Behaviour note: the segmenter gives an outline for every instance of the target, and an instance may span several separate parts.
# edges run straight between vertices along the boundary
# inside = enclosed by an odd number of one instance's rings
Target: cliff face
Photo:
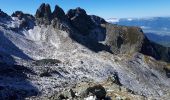
[[[114,54],[119,54],[119,53],[123,54],[128,53],[132,53],[140,51],[141,46],[142,48],[142,44],[143,42],[145,37],[141,29],[137,27],[133,27],[119,26],[110,24],[106,24],[105,26],[106,28],[106,32],[107,36],[106,40],[106,44],[110,46],[112,51],[113,51]]]
[[[117,54],[122,53],[120,54],[130,53],[139,52],[146,55],[151,56],[158,60],[162,60],[168,62],[170,61],[170,52],[168,47],[165,47],[161,45],[155,43],[149,40],[148,39],[144,34],[141,28],[135,27],[120,26],[109,24],[105,24],[106,32],[107,36],[106,40],[106,44],[110,46],[114,54]]]

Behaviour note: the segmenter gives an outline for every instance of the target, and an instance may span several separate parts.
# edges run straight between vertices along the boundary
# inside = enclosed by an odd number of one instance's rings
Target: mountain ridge
[[[61,8],[57,5],[52,13],[49,4],[43,3],[37,10],[35,17],[28,14],[25,14],[17,10],[9,19],[5,19],[0,13],[0,57],[1,65],[3,70],[0,70],[0,78],[2,82],[0,85],[0,99],[5,100],[9,100],[14,97],[20,100],[25,99],[49,99],[54,96],[52,100],[61,97],[60,94],[66,96],[61,92],[71,88],[72,90],[76,83],[77,84],[82,82],[91,83],[89,82],[99,83],[110,77],[114,80],[111,86],[111,89],[117,89],[121,92],[126,91],[127,94],[131,95],[137,95],[140,97],[157,99],[164,98],[168,98],[170,89],[169,71],[168,63],[156,60],[170,61],[169,53],[169,49],[149,41],[143,32],[141,28],[115,25],[106,22],[104,19],[94,15],[87,15],[85,10],[81,8],[70,9],[66,15]],[[79,94],[81,99],[87,98],[89,94],[85,97],[81,96],[82,91],[77,91]],[[92,94],[97,96],[98,99],[102,99],[97,94],[92,92]],[[118,87],[123,89],[114,88],[114,83]],[[74,97],[70,96],[67,98],[75,99]],[[105,92],[102,98],[105,98],[106,94]],[[134,94],[129,92],[128,91],[134,92]],[[16,75],[14,78],[12,74]],[[74,91],[70,92],[74,94]],[[4,15],[8,18],[6,14]],[[109,91],[108,86],[107,91]]]

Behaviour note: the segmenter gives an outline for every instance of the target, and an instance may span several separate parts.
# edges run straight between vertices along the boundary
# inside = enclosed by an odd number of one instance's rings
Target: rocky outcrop
[[[0,9],[0,17],[3,18],[7,18],[5,17],[9,18],[9,16]]]
[[[32,15],[28,14],[25,14],[21,11],[17,11],[15,12],[10,16],[15,17],[16,17],[20,20],[20,24],[19,28],[32,29],[35,25],[35,19]]]
[[[107,23],[104,19],[98,16],[94,15],[90,15],[90,16],[92,20],[95,24],[95,25],[99,26],[97,25],[106,24]]]
[[[75,28],[81,33],[79,34],[85,35],[89,34],[91,29],[92,29],[94,28],[94,24],[89,15],[87,15],[85,10],[81,8],[77,7],[79,8],[74,9],[70,9],[67,14],[67,15],[70,20],[70,21],[74,28]]]
[[[51,14],[52,16],[50,5],[48,4],[43,3],[42,5],[41,3],[41,5],[36,12],[35,16],[36,18],[37,24],[43,24],[47,25],[51,24],[51,16],[52,18]]]
[[[152,56],[153,57],[158,60],[162,60],[168,62],[170,62],[170,48],[169,47],[165,47],[163,46],[148,40],[149,39],[145,38],[143,44],[142,43],[142,47],[140,51],[140,52],[146,55]]]
[[[50,97],[49,100],[61,100],[65,99],[74,100],[143,100],[144,98],[145,97],[138,95],[140,94],[131,93],[133,92],[129,89],[122,86],[120,86],[116,84],[112,83],[111,79],[110,81],[99,82],[102,84],[97,84],[93,82],[83,82],[79,83],[75,86],[70,89],[66,89],[63,91],[55,94]]]
[[[142,46],[143,38],[144,40],[144,35],[141,29],[136,27],[131,27],[121,26],[113,25],[108,23],[104,26],[106,29],[106,36],[107,34],[106,40],[106,44],[110,46],[112,51],[113,51],[114,54],[125,53],[133,53],[139,51]]]
[[[158,60],[162,60],[165,61],[170,62],[170,49],[161,45],[155,43],[149,40],[148,39],[144,34],[141,28],[136,27],[132,27],[122,26],[114,25],[107,23],[108,24],[104,24],[104,26],[106,30],[106,45],[110,46],[111,51],[115,54],[131,54],[137,52],[139,52],[149,56],[151,56]]]
[[[61,8],[57,5],[56,5],[54,10],[52,14],[52,17],[55,18],[56,18],[60,20],[66,20],[67,18],[65,14],[65,13],[62,8]]]
[[[49,4],[46,4],[45,3],[41,4],[41,5],[36,12],[35,16],[36,20],[36,23],[39,25],[43,25],[48,26],[46,25],[51,25],[56,29],[57,29],[69,32],[70,31],[70,27],[68,19],[66,15],[65,14],[65,13],[62,8],[61,8],[57,5],[56,4],[55,8],[53,12],[51,12],[51,8]]]

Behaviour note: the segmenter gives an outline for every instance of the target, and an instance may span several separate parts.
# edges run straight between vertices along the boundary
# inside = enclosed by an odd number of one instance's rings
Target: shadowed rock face
[[[19,21],[20,20],[24,17],[24,13],[21,11],[17,11],[15,12],[10,16],[14,17],[18,17]]]
[[[70,9],[67,14],[68,18],[70,19],[71,23],[73,26],[74,27],[81,33],[79,34],[85,35],[89,34],[90,30],[94,28],[94,24],[90,17],[90,16],[87,15],[85,10],[81,8],[78,8],[74,9]]]
[[[5,17],[9,17],[7,14],[2,11],[1,10],[0,8],[0,17],[5,18]]]
[[[52,14],[53,18],[56,18],[62,20],[66,20],[67,19],[65,13],[62,8],[61,8],[57,5],[56,5],[54,10]]]
[[[2,22],[6,20],[11,20],[11,17],[2,11],[1,10],[0,8],[0,21],[2,21]]]
[[[168,62],[170,62],[170,48],[169,47],[165,47],[161,45],[150,41],[149,41],[146,37],[144,41],[140,52],[146,55],[152,56],[153,57],[158,60],[162,60]]]
[[[62,30],[69,32],[70,28],[70,24],[66,15],[65,14],[65,13],[62,8],[61,8],[57,5],[56,5],[54,10],[52,14],[52,19],[51,24],[52,24],[54,28]]]
[[[90,16],[92,20],[94,24],[95,22],[95,26],[96,24],[97,26],[102,24],[106,24],[107,22],[102,18],[98,16],[94,15],[90,15]]]
[[[51,23],[51,13],[52,15],[50,5],[48,4],[43,3],[42,5],[41,3],[41,5],[36,12],[35,16],[37,20],[38,25],[39,24],[43,24],[48,25]]]

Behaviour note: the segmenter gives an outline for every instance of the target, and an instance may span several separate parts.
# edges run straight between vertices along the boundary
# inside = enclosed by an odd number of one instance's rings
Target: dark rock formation
[[[18,17],[19,21],[20,20],[24,17],[24,13],[21,11],[17,11],[15,12],[10,16],[14,17]]]
[[[9,17],[9,16],[0,9],[0,17],[2,18]]]
[[[65,14],[65,13],[62,8],[61,8],[57,5],[56,5],[54,10],[52,14],[52,17],[55,18],[62,20],[66,20],[67,18]]]
[[[17,11],[15,12],[10,16],[15,17],[17,17],[21,22],[19,28],[31,29],[32,28],[35,26],[35,20],[34,16],[33,16],[29,14],[25,14],[21,11]]]
[[[169,47],[165,47],[159,44],[153,43],[155,42],[150,41],[145,37],[144,41],[142,45],[142,47],[140,51],[142,53],[146,55],[152,56],[153,57],[158,60],[162,60],[168,62],[170,62],[170,48]]]
[[[36,18],[37,24],[43,24],[47,25],[51,24],[51,16],[52,18],[51,14],[52,16],[50,5],[48,4],[43,3],[42,5],[41,3],[41,5],[36,12],[35,16]]]
[[[68,18],[70,19],[71,23],[73,26],[74,27],[81,33],[79,34],[85,35],[89,34],[90,30],[94,28],[94,24],[89,15],[87,15],[85,10],[80,8],[75,8],[77,9],[70,9],[67,14]]]
[[[70,31],[70,27],[69,29],[70,25],[67,17],[65,14],[65,13],[62,8],[61,8],[57,5],[56,5],[54,10],[52,13],[51,10],[50,5],[48,4],[43,3],[38,9],[35,15],[37,24],[40,25],[46,25],[44,26],[49,25],[51,25],[55,28],[61,30],[69,32]]]
[[[169,79],[170,77],[170,69],[166,68],[164,68],[165,73],[166,71],[166,75]]]
[[[4,18],[6,20],[10,20],[12,18],[10,16],[5,13],[0,9],[0,21],[4,21]]]
[[[66,15],[65,14],[65,13],[62,8],[61,8],[57,5],[56,5],[54,10],[52,14],[52,18],[53,18],[51,22],[51,24],[52,24],[54,28],[59,29],[65,31],[67,31],[69,34],[70,30],[70,24],[68,19]]]
[[[98,16],[94,15],[90,15],[91,18],[93,22],[97,25],[106,24],[107,22],[102,18]]]
[[[106,95],[106,91],[105,88],[101,85],[95,85],[95,86],[87,88],[86,91],[87,94],[89,95],[91,93],[96,96],[96,98],[100,100],[105,99]]]

